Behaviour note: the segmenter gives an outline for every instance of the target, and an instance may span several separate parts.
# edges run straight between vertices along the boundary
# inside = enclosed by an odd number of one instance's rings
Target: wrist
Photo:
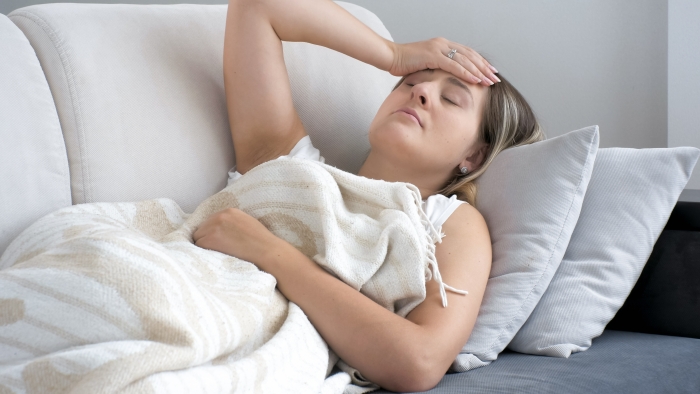
[[[384,66],[380,68],[390,73],[397,61],[398,51],[398,44],[390,40],[384,39],[387,48],[386,53],[386,59],[384,62]]]
[[[281,238],[275,237],[269,241],[265,249],[261,254],[256,264],[260,269],[277,277],[276,273],[280,271],[285,260],[285,256],[288,256],[291,250],[297,250],[290,244]]]
[[[298,294],[299,289],[295,292],[295,286],[305,281],[314,276],[314,273],[325,272],[322,268],[293,245],[282,239],[269,247],[260,260],[264,261],[260,264],[256,264],[259,268],[275,277],[277,281],[277,287],[285,296],[291,300]]]

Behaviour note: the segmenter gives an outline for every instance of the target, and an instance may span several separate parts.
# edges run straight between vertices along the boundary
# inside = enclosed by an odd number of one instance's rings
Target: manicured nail
[[[481,82],[481,79],[478,78],[474,76],[472,76],[472,81],[473,79],[474,83],[478,83],[477,84]]]
[[[501,82],[501,81],[495,74],[491,76],[491,79],[498,81],[496,82]]]
[[[489,67],[494,73],[498,73],[498,70],[494,67],[490,65],[489,66]]]

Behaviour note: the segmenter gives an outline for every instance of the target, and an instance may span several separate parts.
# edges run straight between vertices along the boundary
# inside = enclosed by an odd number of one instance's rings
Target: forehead
[[[406,76],[407,77],[411,77],[409,76],[416,75],[429,76],[436,79],[443,79],[454,78],[466,85],[471,83],[458,77],[451,73],[440,69],[423,69],[425,70],[420,70]]]

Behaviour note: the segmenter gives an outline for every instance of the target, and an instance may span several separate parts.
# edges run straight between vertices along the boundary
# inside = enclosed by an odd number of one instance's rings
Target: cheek
[[[465,153],[473,142],[476,136],[476,130],[478,126],[475,122],[473,118],[462,115],[444,113],[434,124],[434,129],[429,142],[425,148],[439,160],[445,164],[451,164],[462,160]]]
[[[391,116],[394,109],[399,107],[400,98],[397,91],[393,91],[383,102],[378,109],[369,127],[369,131],[370,143],[378,132],[385,133],[387,128],[392,121]]]
[[[390,113],[392,108],[398,108],[397,106],[400,98],[397,91],[392,91],[385,99],[382,103],[378,109],[374,118],[372,124],[376,123],[380,119],[385,119]]]
[[[392,115],[391,106],[386,106],[384,112],[380,109],[370,125],[368,136],[370,146],[372,150],[381,155],[401,163],[405,166],[405,161],[419,154],[426,142],[420,133],[407,122],[399,121],[396,115]]]

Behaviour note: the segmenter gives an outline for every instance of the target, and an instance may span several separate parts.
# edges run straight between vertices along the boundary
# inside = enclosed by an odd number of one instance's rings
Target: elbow
[[[393,388],[385,388],[392,391],[401,392],[422,392],[427,391],[432,389],[439,383],[441,379],[435,379],[431,377],[424,375],[423,376],[417,375],[407,376],[403,382],[399,383]]]
[[[396,371],[390,379],[382,387],[391,391],[404,392],[420,392],[429,390],[435,387],[440,381],[444,375],[447,369],[434,357],[425,350],[414,351],[406,352],[405,357],[406,362],[396,364],[402,364],[400,370]]]

